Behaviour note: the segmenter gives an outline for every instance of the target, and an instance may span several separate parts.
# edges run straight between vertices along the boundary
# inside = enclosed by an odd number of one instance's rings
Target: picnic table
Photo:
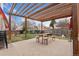
[[[40,38],[39,40],[40,37],[42,37],[42,41],[41,42],[42,44],[46,44],[47,46],[48,42],[48,37],[52,35],[53,34],[47,33],[42,33],[44,34],[39,34],[38,36],[39,38],[38,38],[38,42],[40,42]]]

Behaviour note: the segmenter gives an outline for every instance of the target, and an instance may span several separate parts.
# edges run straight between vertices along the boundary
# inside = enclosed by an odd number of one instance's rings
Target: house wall
[[[66,29],[56,29],[52,30],[52,29],[48,32],[51,33],[54,35],[61,35],[59,36],[64,35],[68,37],[70,36],[70,30]]]

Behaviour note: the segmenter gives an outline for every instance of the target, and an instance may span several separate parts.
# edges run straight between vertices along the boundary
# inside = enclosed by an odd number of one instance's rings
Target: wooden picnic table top
[[[42,33],[44,34],[39,34],[37,35],[42,36],[47,35],[48,36],[53,34],[50,33]]]

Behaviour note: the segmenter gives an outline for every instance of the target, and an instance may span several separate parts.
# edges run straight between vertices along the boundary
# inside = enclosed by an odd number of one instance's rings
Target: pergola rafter
[[[30,15],[28,16],[31,17],[36,14],[49,8],[53,6],[59,4],[57,3],[55,4],[49,4],[45,7],[41,9]]]
[[[48,16],[45,15],[50,14],[51,15],[52,14],[56,14],[56,13],[64,10],[65,9],[66,11],[66,8],[71,8],[73,6],[70,4],[58,4],[53,7],[49,8],[48,9],[37,14],[31,17],[37,17],[38,15],[38,18],[44,17],[43,18]]]
[[[28,15],[36,9],[42,6],[43,4],[44,6],[43,2],[42,4],[39,4],[33,7],[26,15]]]
[[[28,8],[24,11],[23,11],[22,15],[26,14],[25,13],[36,5],[36,3],[33,4]]]
[[[18,6],[18,10],[15,12],[17,15],[18,12],[24,4],[23,2],[20,6],[19,8]]]
[[[53,9],[49,9],[49,11],[44,11],[43,13],[33,16],[33,18],[40,19],[38,18],[42,18],[42,20],[44,20],[48,18],[50,19],[51,16],[52,18],[52,19],[56,16],[57,12],[59,15],[63,14],[64,15],[69,14],[67,15],[71,15],[71,13],[72,5],[68,6],[66,6],[59,8],[55,7],[57,8],[57,10],[52,8]],[[60,12],[61,11],[63,12]],[[46,12],[48,13],[45,13]],[[67,14],[65,14],[65,13],[66,13]]]
[[[23,9],[17,14],[21,14],[30,4],[29,2],[27,5],[23,7]]]

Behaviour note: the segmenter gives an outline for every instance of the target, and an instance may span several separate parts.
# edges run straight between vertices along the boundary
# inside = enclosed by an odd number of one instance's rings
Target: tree
[[[54,30],[54,24],[57,22],[55,20],[51,20],[50,27],[52,27]]]
[[[27,26],[26,24],[27,27],[27,31],[34,31],[34,26],[36,26],[36,22],[32,21],[27,21]],[[21,25],[23,26],[22,30],[22,34],[25,30],[26,31],[25,27],[25,23],[24,21]]]

